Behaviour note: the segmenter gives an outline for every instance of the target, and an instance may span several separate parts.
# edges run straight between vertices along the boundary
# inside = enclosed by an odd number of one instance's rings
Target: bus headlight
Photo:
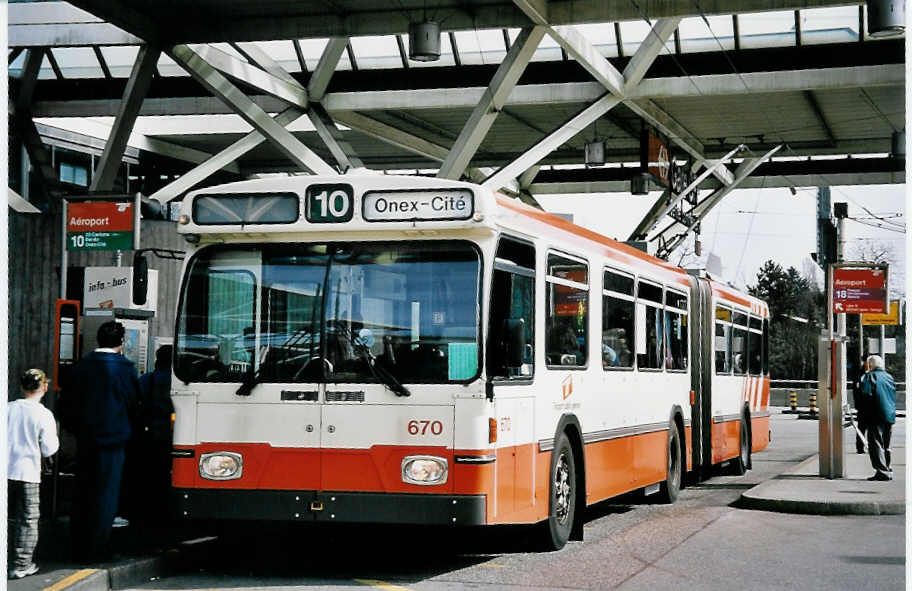
[[[215,452],[211,453],[201,454],[199,462],[199,473],[202,478],[213,480],[224,480],[237,479],[242,476],[243,467],[243,463],[241,454],[230,452]]]
[[[433,456],[406,456],[402,461],[402,480],[407,483],[421,485],[437,485],[445,483],[447,479],[448,468],[447,459]]]

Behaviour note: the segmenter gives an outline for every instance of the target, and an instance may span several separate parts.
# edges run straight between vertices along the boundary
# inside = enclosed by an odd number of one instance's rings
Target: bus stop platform
[[[906,506],[905,493],[906,468],[905,461],[904,432],[894,430],[891,464],[895,477],[890,481],[870,481],[866,479],[874,474],[868,454],[856,454],[853,430],[845,430],[845,479],[828,479],[819,475],[819,455],[812,456],[780,474],[750,489],[742,494],[737,507],[776,512],[821,515],[891,515],[904,514]]]

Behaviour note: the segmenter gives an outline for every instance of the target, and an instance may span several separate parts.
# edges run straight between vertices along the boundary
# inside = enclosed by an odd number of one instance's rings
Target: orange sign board
[[[866,313],[862,314],[862,324],[870,326],[873,325],[897,325],[901,324],[900,317],[900,303],[897,299],[890,302],[890,307],[889,312],[884,314],[874,313]]]

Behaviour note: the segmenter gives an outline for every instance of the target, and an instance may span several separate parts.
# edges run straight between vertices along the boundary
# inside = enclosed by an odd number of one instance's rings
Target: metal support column
[[[107,141],[97,169],[93,174],[90,191],[110,191],[113,187],[130,135],[155,71],[160,53],[159,49],[147,45],[141,47],[138,54],[124,92],[115,121]]]

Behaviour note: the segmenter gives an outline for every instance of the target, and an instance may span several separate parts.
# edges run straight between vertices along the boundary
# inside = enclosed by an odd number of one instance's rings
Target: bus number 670
[[[409,435],[426,435],[429,430],[432,435],[440,435],[443,430],[443,425],[441,421],[437,420],[432,421],[428,420],[409,420],[407,427]]]

